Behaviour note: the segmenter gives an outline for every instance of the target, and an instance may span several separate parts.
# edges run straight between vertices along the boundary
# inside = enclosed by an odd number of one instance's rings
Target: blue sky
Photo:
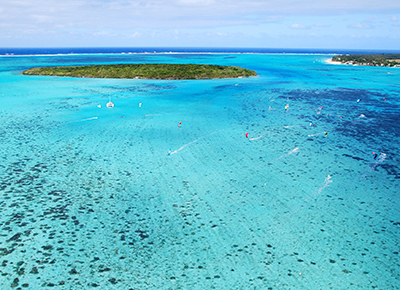
[[[333,1],[313,0],[250,0],[246,1],[230,0],[72,0],[0,0],[0,47],[144,47],[148,46],[165,47],[253,47],[276,48],[343,48],[366,49],[400,49],[400,0],[337,0]]]

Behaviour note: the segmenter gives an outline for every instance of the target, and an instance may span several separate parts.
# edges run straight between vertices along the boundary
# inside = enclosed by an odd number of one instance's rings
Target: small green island
[[[348,65],[361,65],[366,66],[389,67],[400,67],[400,54],[347,54],[345,55],[340,55],[332,57],[332,62],[345,64]]]
[[[215,79],[236,78],[258,76],[255,71],[234,66],[211,65],[189,64],[167,64],[146,63],[142,64],[122,64],[100,65],[72,66],[44,67],[39,67],[30,69],[23,71],[23,75],[36,75],[57,76],[70,77],[93,78],[112,78],[135,79],[156,79],[173,80],[196,79]]]

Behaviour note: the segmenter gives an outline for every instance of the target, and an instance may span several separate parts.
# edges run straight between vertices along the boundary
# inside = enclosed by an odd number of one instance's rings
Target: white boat
[[[114,103],[112,102],[111,101],[111,96],[109,96],[109,102],[105,105],[109,108],[110,108],[114,107]]]

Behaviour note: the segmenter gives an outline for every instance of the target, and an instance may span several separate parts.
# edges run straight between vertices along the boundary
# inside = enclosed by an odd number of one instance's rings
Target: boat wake
[[[282,126],[285,128],[291,128],[298,127],[302,127],[302,125],[292,125],[290,126]]]
[[[331,179],[332,177],[329,175],[328,174],[324,181],[323,185],[319,188],[317,194],[319,194],[323,191],[322,190],[329,186],[329,184],[333,182]]]
[[[197,142],[202,139],[209,137],[219,132],[220,131],[215,131],[217,132],[214,132],[208,135],[200,137],[197,139],[191,142],[184,145],[178,149],[174,151],[171,152],[171,150],[168,154],[168,155],[172,155],[177,153],[182,150],[186,147],[191,145]]]
[[[262,138],[266,135],[267,135],[268,132],[265,133],[259,136],[251,138],[249,138],[250,141],[255,140],[261,139]]]
[[[316,133],[317,134],[312,134],[308,135],[308,137],[312,137],[320,135],[325,133],[325,130],[324,132]]]
[[[313,205],[314,203],[315,198],[326,188],[333,182],[331,176],[327,174],[327,175],[321,187],[317,190],[315,190],[311,192],[307,195],[292,208],[289,212],[290,216],[294,215],[301,211],[306,209],[310,204]]]
[[[379,157],[376,160],[376,161],[370,164],[369,165],[369,166],[364,172],[361,176],[361,180],[362,179],[369,175],[374,171],[376,167],[384,162],[387,156],[387,154],[381,152]]]
[[[81,119],[83,120],[74,121],[66,122],[69,123],[74,123],[87,121],[92,120],[98,119],[98,117],[90,117],[92,118]]]
[[[289,156],[294,153],[296,153],[299,149],[300,148],[296,147],[294,149],[287,153],[279,157],[278,160],[282,158],[288,157]]]

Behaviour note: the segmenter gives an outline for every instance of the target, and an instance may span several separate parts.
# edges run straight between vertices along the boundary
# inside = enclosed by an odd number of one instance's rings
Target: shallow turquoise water
[[[318,55],[207,54],[153,54],[115,55],[16,56],[0,58],[0,160],[0,207],[2,214],[0,218],[0,289],[91,289],[317,289],[398,289],[400,285],[399,249],[400,231],[400,162],[398,158],[400,97],[400,69],[337,66],[324,63],[330,56]],[[21,76],[21,70],[36,66],[123,62],[167,62],[235,65],[257,70],[259,77],[246,79],[183,81],[76,79],[72,78]],[[114,108],[105,108],[110,96],[115,104]],[[373,150],[379,154],[374,160]]]

